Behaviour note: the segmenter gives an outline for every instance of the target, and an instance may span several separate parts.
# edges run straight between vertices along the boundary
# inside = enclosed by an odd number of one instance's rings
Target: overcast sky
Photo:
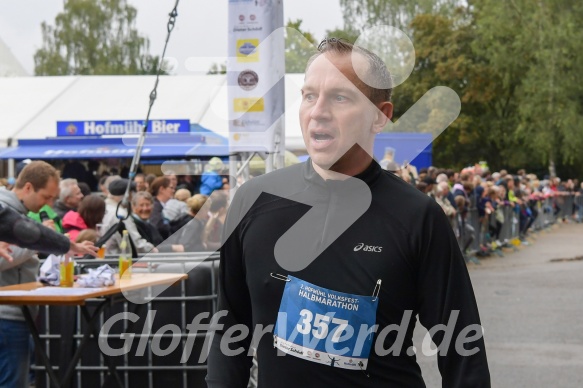
[[[167,55],[177,59],[176,74],[191,74],[183,65],[188,57],[225,57],[227,52],[227,14],[228,0],[181,0],[179,5],[177,23],[171,37]],[[0,37],[31,76],[34,71],[33,53],[43,44],[40,26],[43,20],[54,26],[54,18],[63,8],[63,0],[0,0]],[[302,27],[315,35],[316,39],[324,38],[325,30],[343,26],[339,0],[284,0],[284,20],[303,18]],[[138,30],[149,38],[151,43],[150,52],[154,55],[161,55],[165,38],[168,14],[175,4],[175,0],[128,0],[138,10],[137,25]]]

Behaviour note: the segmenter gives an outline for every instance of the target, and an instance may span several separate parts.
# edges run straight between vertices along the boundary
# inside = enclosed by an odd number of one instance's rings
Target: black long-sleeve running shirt
[[[68,252],[70,249],[70,240],[65,236],[31,219],[7,206],[0,205],[0,241],[4,241],[10,244],[14,244],[21,247],[46,253],[61,254]]]
[[[459,312],[446,353],[437,357],[444,387],[490,387],[490,379],[483,338],[475,332],[463,332],[468,339],[473,335],[480,338],[460,346],[478,351],[470,356],[461,356],[455,349],[457,339],[466,327],[480,324],[478,309],[466,266],[449,222],[440,207],[434,201],[373,162],[367,170],[355,177],[367,184],[372,194],[369,208],[337,238],[307,267],[295,272],[286,271],[275,259],[274,249],[278,240],[310,210],[317,209],[319,224],[305,244],[320,244],[328,238],[327,229],[352,207],[342,193],[343,181],[325,181],[316,173],[309,160],[303,164],[294,166],[253,179],[239,189],[228,213],[226,231],[234,230],[221,249],[219,310],[227,310],[227,315],[218,322],[224,326],[215,333],[209,354],[207,382],[210,388],[247,387],[252,359],[247,350],[250,345],[250,335],[240,341],[230,343],[229,348],[243,347],[246,351],[237,356],[225,356],[220,348],[226,330],[236,324],[245,324],[252,334],[257,325],[269,326],[276,323],[285,282],[271,277],[271,273],[290,275],[331,290],[360,295],[370,295],[377,280],[382,280],[376,317],[377,334],[389,325],[400,325],[407,310],[412,312],[403,343],[396,355],[378,355],[373,344],[366,372],[336,368],[288,355],[280,356],[274,347],[273,330],[262,337],[257,348],[259,387],[425,387],[414,353],[406,353],[413,344],[412,337],[417,314],[422,325],[429,329],[441,325],[447,325],[451,316]],[[383,349],[390,349],[397,339],[397,332],[391,331],[384,340]],[[444,331],[438,331],[432,338],[438,347],[444,339]],[[293,189],[284,195],[267,194],[285,186]],[[307,196],[317,203],[313,208],[301,202]],[[360,245],[377,247],[376,251],[359,249]],[[251,193],[264,192],[257,197]]]

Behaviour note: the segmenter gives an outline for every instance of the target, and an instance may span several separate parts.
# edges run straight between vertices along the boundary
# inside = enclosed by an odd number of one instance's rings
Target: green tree
[[[317,52],[316,50],[317,42],[312,33],[306,31],[302,31],[301,26],[302,22],[301,18],[294,21],[289,20],[285,27],[287,27],[285,35],[285,59],[286,73],[303,73],[305,70],[306,64],[309,58]]]
[[[583,131],[581,127],[583,116],[583,56],[578,55],[583,49],[583,30],[576,28],[583,17],[583,3],[576,0],[512,0],[505,2],[494,0],[442,1],[422,0],[411,2],[399,0],[341,0],[346,24],[358,29],[383,24],[392,24],[405,30],[414,42],[416,59],[414,71],[406,82],[396,87],[394,93],[395,115],[396,120],[431,88],[439,85],[448,86],[457,92],[462,102],[461,114],[434,143],[434,157],[437,165],[461,167],[479,160],[487,160],[494,169],[505,168],[512,170],[524,167],[537,172],[544,172],[548,163],[555,163],[559,174],[583,174]]]
[[[558,164],[561,170],[582,162],[583,133],[581,129],[583,93],[580,86],[583,68],[579,53],[583,48],[582,32],[577,26],[583,15],[583,4],[573,0],[541,0],[536,2],[521,0],[500,3],[490,0],[476,2],[475,10],[477,39],[474,43],[474,51],[487,60],[495,78],[499,80],[504,97],[500,102],[507,101],[507,114],[514,119],[511,125],[506,125],[504,129],[508,138],[513,139],[521,159],[509,158],[510,165],[521,163],[533,165]]]
[[[330,37],[339,38],[343,39],[351,43],[355,43],[358,38],[360,34],[356,31],[349,28],[336,28],[332,30],[326,30],[326,37]]]
[[[225,74],[226,74],[227,70],[226,69],[226,63],[222,63],[220,64],[216,63],[212,63],[207,73],[208,75]]]
[[[464,2],[457,0],[340,0],[345,26],[351,26],[355,30],[361,30],[364,28],[381,24],[393,26],[407,32],[410,28],[410,24],[416,15],[425,14],[448,13]]]
[[[483,112],[485,104],[489,103],[495,94],[487,78],[488,68],[474,58],[471,46],[474,37],[473,26],[469,21],[466,8],[460,8],[450,17],[437,14],[424,14],[416,16],[411,23],[412,39],[415,43],[415,67],[409,78],[402,84],[397,86],[394,91],[394,121],[398,120],[408,110],[428,91],[436,86],[446,86],[454,90],[462,100],[462,108],[459,116],[434,142],[435,164],[454,167],[462,167],[466,164],[475,160],[484,158],[493,151],[494,145],[487,139],[491,132],[487,130],[490,121],[487,115]],[[432,112],[431,119],[440,118],[435,116],[436,112]]]
[[[160,58],[148,54],[149,40],[138,33],[135,27],[137,10],[128,4],[126,0],[65,0],[64,11],[56,16],[55,25],[51,26],[45,22],[42,23],[43,45],[34,55],[35,75],[113,75],[136,74],[155,74]]]

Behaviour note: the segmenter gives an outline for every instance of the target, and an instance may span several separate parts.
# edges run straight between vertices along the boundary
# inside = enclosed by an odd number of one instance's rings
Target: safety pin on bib
[[[283,275],[275,273],[270,273],[270,276],[278,280],[279,280],[287,282],[292,281],[285,275]]]
[[[373,300],[371,301],[375,302],[377,299],[380,292],[381,284],[382,284],[382,280],[380,279],[378,279],[372,294]]]

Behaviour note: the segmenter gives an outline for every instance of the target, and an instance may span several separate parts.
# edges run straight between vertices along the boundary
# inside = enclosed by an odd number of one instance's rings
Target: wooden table
[[[59,387],[68,386],[76,365],[92,333],[96,339],[99,333],[95,325],[106,307],[112,303],[115,297],[119,298],[123,292],[144,290],[148,287],[173,284],[187,279],[188,274],[162,273],[134,273],[130,279],[116,279],[114,286],[92,289],[75,287],[71,288],[45,287],[42,283],[34,282],[4,287],[0,287],[0,304],[15,305],[20,305],[35,342],[35,346],[54,386]],[[27,305],[44,305],[81,306],[81,310],[87,325],[80,343],[60,381],[55,374],[53,368],[41,342],[40,337],[33,318]],[[117,374],[115,364],[104,354],[107,361],[110,374],[114,377],[119,386],[123,387],[121,380]],[[87,299],[102,298],[103,300],[91,314],[85,306]]]

